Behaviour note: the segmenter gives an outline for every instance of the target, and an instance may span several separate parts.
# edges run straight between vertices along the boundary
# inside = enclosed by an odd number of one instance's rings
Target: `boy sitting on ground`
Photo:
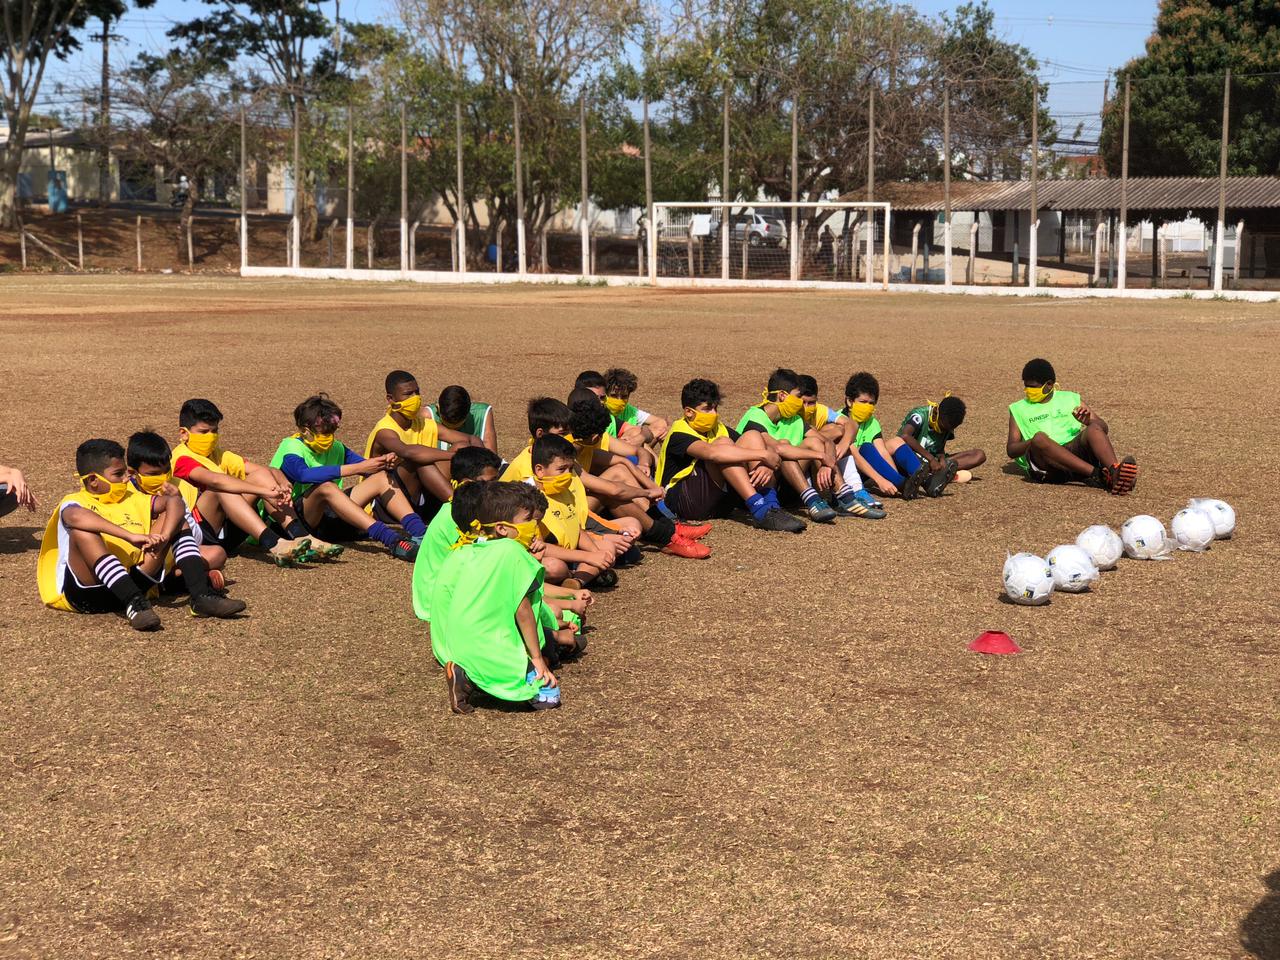
[[[1033,482],[1062,483],[1075,479],[1107,489],[1112,494],[1123,495],[1136,488],[1138,465],[1132,456],[1117,459],[1106,422],[1083,403],[1078,393],[1060,390],[1054,369],[1048,360],[1037,358],[1028,362],[1022,370],[1025,398],[1011,404],[1006,450]]]
[[[856,423],[856,433],[851,450],[857,454],[857,464],[865,479],[885,495],[898,495],[904,500],[914,499],[929,476],[929,467],[921,462],[916,470],[909,470],[908,458],[903,455],[898,462],[888,448],[880,424],[874,414],[880,391],[878,380],[870,372],[860,371],[849,378],[846,387],[846,405],[843,412]]]
[[[245,609],[245,603],[221,596],[210,588],[206,565],[194,540],[184,529],[185,511],[178,496],[151,496],[131,486],[123,448],[112,440],[92,439],[81,444],[76,450],[76,472],[82,488],[62,498],[48,522],[40,548],[37,576],[42,603],[55,609],[87,613],[122,612],[132,628],[141,631],[158,630],[162,624],[149,599],[162,585],[170,550],[190,596],[190,612],[199,617],[230,618]]]
[[[902,423],[897,437],[889,440],[886,446],[905,469],[914,473],[922,462],[931,470],[923,491],[930,497],[940,497],[946,486],[960,475],[960,471],[966,471],[964,479],[987,459],[984,451],[975,448],[948,455],[945,451],[946,444],[953,439],[955,430],[964,422],[967,408],[961,399],[948,394],[938,403],[929,402],[908,412]]]
[[[801,415],[808,430],[813,431],[826,442],[837,467],[836,491],[833,506],[837,511],[867,519],[883,519],[886,515],[881,504],[864,490],[853,444],[856,431],[852,420],[844,413],[829,407],[818,400],[818,383],[811,375],[799,375],[799,382],[804,409]]]
[[[819,490],[833,490],[836,482],[836,466],[827,442],[807,428],[801,415],[804,405],[801,397],[799,376],[788,368],[779,368],[770,375],[761,403],[748,409],[737,424],[737,432],[757,431],[766,435],[768,445],[777,451],[783,461],[779,471],[783,479],[799,496],[809,518],[815,522],[832,523],[840,514],[820,495]]]
[[[776,493],[776,475],[782,463],[781,456],[759,430],[740,434],[721,423],[717,411],[722,398],[718,385],[707,379],[693,379],[682,388],[683,417],[672,424],[662,444],[656,470],[657,482],[665,487],[666,507],[684,521],[701,522],[717,516],[732,491],[748,509],[753,525],[761,529],[800,532],[807,528],[803,522],[781,510]]]
[[[558,683],[542,653],[539,607],[545,610],[542,600],[544,569],[528,551],[535,538],[538,491],[524,484],[499,482],[476,485],[480,494],[475,521],[459,518],[486,536],[479,540],[469,531],[438,567],[430,602],[432,651],[444,667],[450,707],[454,713],[471,713],[474,708],[470,700],[477,689],[501,700],[525,703],[537,710],[560,706]],[[454,502],[454,508],[467,505],[469,500]]]
[[[393,478],[411,505],[425,521],[431,519],[452,496],[449,465],[454,453],[439,446],[441,440],[463,447],[480,444],[473,436],[452,430],[422,415],[422,396],[415,376],[403,370],[394,370],[386,376],[384,384],[388,406],[387,411],[374,427],[366,440],[365,458],[392,454],[399,460]],[[385,523],[394,518],[383,517]]]
[[[197,525],[198,537],[207,559],[215,560],[217,551],[233,556],[246,541],[253,537],[277,566],[290,566],[317,556],[336,556],[343,549],[310,536],[292,511],[288,482],[280,471],[249,461],[221,446],[220,428],[224,418],[218,407],[208,399],[195,398],[185,401],[179,411],[179,444],[172,452],[170,462],[178,490]],[[259,502],[284,535],[269,527],[255,507]]]
[[[612,418],[611,434],[624,441],[643,449],[651,448],[663,439],[669,426],[665,420],[638,408],[630,402],[631,398],[638,386],[638,380],[634,373],[624,368],[615,367],[605,371],[603,401]]]
[[[497,453],[497,440],[492,407],[486,403],[472,401],[470,394],[463,386],[451,385],[442,389],[437,403],[427,406],[428,415],[442,426],[450,430],[473,437],[489,450]],[[440,442],[441,449],[450,450],[451,444],[443,438]]]
[[[546,582],[558,584],[571,577],[584,585],[615,565],[617,551],[587,529],[589,510],[587,491],[577,472],[576,449],[566,438],[555,434],[544,434],[534,441],[531,450],[532,476],[525,481],[541,490],[547,501],[547,508],[541,522],[546,534],[543,538],[546,547],[537,554],[546,569]]]
[[[426,530],[423,520],[410,506],[406,496],[392,483],[391,474],[400,461],[391,453],[363,459],[333,437],[341,422],[342,409],[324,393],[309,397],[296,407],[293,415],[298,431],[280,442],[270,466],[280,469],[292,486],[290,492],[294,511],[310,535],[328,542],[351,542],[368,537],[382,543],[395,557],[412,561]],[[405,535],[400,535],[382,521],[374,519],[364,508],[377,499],[392,516],[399,516]],[[342,487],[344,480],[353,477],[365,478],[350,493]]]

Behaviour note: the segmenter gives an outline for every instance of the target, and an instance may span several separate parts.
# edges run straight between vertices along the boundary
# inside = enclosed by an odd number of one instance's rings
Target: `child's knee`
[[[545,579],[551,582],[556,583],[560,582],[567,578],[569,574],[569,569],[566,563],[561,559],[548,557],[542,560],[545,572]]]
[[[986,452],[980,449],[975,449],[971,454],[975,466],[979,466],[985,463],[987,458]]]

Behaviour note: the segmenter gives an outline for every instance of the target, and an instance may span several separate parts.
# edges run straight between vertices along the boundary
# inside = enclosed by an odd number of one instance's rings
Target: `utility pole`
[[[798,88],[793,94],[791,125],[791,202],[799,202],[798,191],[798,116],[800,95]],[[799,267],[799,249],[797,245],[799,233],[799,209],[793,206],[791,210],[790,227],[788,242],[790,265],[790,278],[793,282],[798,279]]]
[[[943,141],[944,209],[944,286],[952,286],[952,219],[951,196],[951,157],[949,93],[949,84],[944,79]]]
[[[101,19],[102,27],[102,46],[99,130],[100,130],[99,178],[99,206],[104,207],[109,203],[110,187],[110,155],[109,151],[110,125],[110,96],[109,92],[110,72],[109,50],[111,21],[109,16],[104,15]]]
[[[588,197],[589,193],[588,166],[588,145],[585,104],[585,95],[581,93],[579,98],[580,168],[580,194],[581,273],[584,277],[591,274],[590,251],[590,235]]]
[[[651,152],[651,142],[648,95],[646,91],[643,101],[644,178],[645,180],[646,230],[648,269],[650,283],[656,282],[657,227],[654,216]]]
[[[456,203],[457,217],[455,242],[457,251],[458,272],[464,275],[467,271],[466,256],[467,252],[465,218],[464,181],[463,118],[461,101],[456,99],[455,104],[456,191]]]
[[[1039,85],[1038,80],[1032,80],[1031,148],[1030,197],[1030,215],[1028,252],[1029,256],[1028,285],[1033,290],[1037,285],[1038,237],[1039,212],[1038,207],[1038,170],[1039,156],[1038,131]]]
[[[524,200],[524,174],[521,133],[519,95],[518,89],[513,96],[513,108],[516,190],[516,206],[517,272],[522,277],[527,273],[527,264],[525,244]]]
[[[1213,288],[1216,293],[1221,293],[1223,286],[1223,250],[1225,242],[1226,181],[1228,165],[1228,143],[1231,69],[1227,68],[1224,80],[1223,105],[1220,148],[1219,190],[1213,275]]]
[[[1121,164],[1119,245],[1117,249],[1117,289],[1122,290],[1126,289],[1127,266],[1127,227],[1128,209],[1127,188],[1130,141],[1130,106],[1131,84],[1130,78],[1126,76],[1124,84],[1123,116],[1122,121],[1122,153]],[[1153,278],[1152,287],[1156,285]]]
[[[729,280],[730,243],[731,227],[731,209],[729,205],[730,149],[729,114],[729,85],[727,80],[723,89],[722,150],[722,205],[720,230],[721,238],[721,279]]]

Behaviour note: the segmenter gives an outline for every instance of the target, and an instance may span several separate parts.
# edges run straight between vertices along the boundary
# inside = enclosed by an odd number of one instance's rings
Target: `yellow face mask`
[[[515,540],[527,549],[531,546],[532,542],[538,531],[538,521],[534,520],[519,523],[504,521],[483,525],[495,530],[500,525],[508,526],[516,530]]]
[[[564,493],[570,488],[574,475],[571,471],[559,474],[538,478],[538,484],[546,495],[550,496]]]
[[[305,436],[300,437],[305,445],[315,452],[322,454],[328,452],[333,446],[335,441],[335,437],[333,433],[322,434],[312,433],[309,439]]]
[[[113,504],[121,502],[128,495],[129,487],[128,482],[112,482],[97,472],[77,476],[82,484],[95,477],[110,488],[104,493],[98,493],[88,490],[87,484],[84,488],[88,494],[104,504]]]
[[[1042,385],[1039,387],[1024,387],[1025,394],[1028,401],[1034,404],[1042,403],[1046,401],[1057,386],[1056,382],[1051,385]]]
[[[422,396],[419,394],[414,394],[400,401],[391,403],[388,410],[393,413],[398,413],[412,420],[418,415],[422,405]]]
[[[628,400],[625,398],[606,396],[603,402],[610,414],[616,417],[621,416],[625,411],[628,405]]]
[[[209,457],[217,446],[219,435],[216,431],[207,433],[188,433],[184,443],[196,456]]]
[[[692,417],[686,416],[686,421],[695,432],[704,435],[710,435],[715,432],[719,424],[718,411],[695,411]]]
[[[810,428],[816,428],[817,405],[815,404],[811,406],[804,406],[801,412],[801,418],[805,425]]]
[[[796,395],[787,393],[780,399],[771,399],[767,389],[762,395],[764,403],[774,403],[778,409],[780,419],[785,420],[793,419],[803,411],[804,407],[802,398]],[[776,394],[783,391],[775,391]]]
[[[850,404],[849,415],[856,423],[861,424],[866,423],[873,415],[875,408],[875,404],[866,402],[857,402]]]
[[[137,486],[143,493],[154,496],[160,494],[165,485],[171,481],[171,473],[168,472],[156,475],[144,475],[138,474],[136,477]]]

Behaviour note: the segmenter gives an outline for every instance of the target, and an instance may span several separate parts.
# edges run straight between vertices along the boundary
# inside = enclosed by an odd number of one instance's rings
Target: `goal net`
[[[650,278],[745,281],[822,281],[861,284],[887,284],[889,248],[887,241],[890,210],[888,203],[848,202],[760,202],[723,205],[716,201],[698,202],[666,202],[654,204],[655,229],[645,235]]]

